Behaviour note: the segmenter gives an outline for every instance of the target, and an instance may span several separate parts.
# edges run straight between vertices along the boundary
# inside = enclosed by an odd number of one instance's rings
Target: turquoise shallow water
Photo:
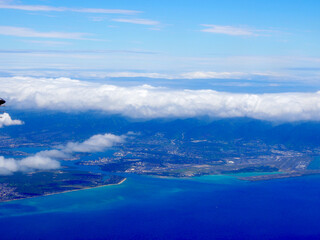
[[[310,164],[309,163],[308,169],[317,170],[319,170],[320,168],[320,158],[318,155],[317,158],[316,156]]]
[[[70,212],[75,211],[78,209],[96,210],[109,208],[130,202],[141,201],[154,198],[158,199],[162,197],[167,197],[173,194],[184,191],[191,190],[198,185],[202,187],[203,184],[210,184],[223,185],[237,182],[236,178],[225,176],[209,176],[194,178],[183,179],[175,178],[161,178],[150,176],[145,176],[129,175],[126,181],[119,185],[115,185],[58,194],[34,198],[20,200],[4,203],[1,205],[1,216],[7,217],[11,215],[13,216],[63,211],[64,212]],[[15,206],[20,206],[19,211],[16,211]],[[24,206],[27,211],[22,210]],[[34,209],[36,211],[30,211],[30,209]]]
[[[251,182],[241,181],[231,176],[207,176],[185,179],[163,178],[129,175],[127,181],[120,185],[102,187],[98,188],[29,199],[14,201],[0,204],[0,225],[1,239],[254,239],[319,239],[320,235],[319,223],[320,219],[320,176],[314,176],[258,182]]]

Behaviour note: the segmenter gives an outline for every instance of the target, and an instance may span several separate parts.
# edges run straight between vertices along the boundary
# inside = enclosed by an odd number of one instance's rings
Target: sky
[[[306,120],[320,120],[320,2],[316,0],[261,0],[257,1],[241,0],[196,0],[172,1],[126,0],[109,1],[49,0],[0,0],[0,97],[5,98],[8,105],[21,109],[26,107],[67,111],[97,110],[134,118],[193,117],[204,115],[214,117],[250,117],[266,120],[297,121]],[[2,126],[17,124],[14,118],[2,117]]]
[[[251,79],[262,78],[301,82],[317,86],[320,75],[320,17],[318,12],[320,2],[316,0],[279,0],[242,1],[230,0],[221,1],[207,0],[172,0],[168,1],[130,0],[105,1],[97,0],[87,1],[71,0],[67,1],[55,0],[0,0],[0,70],[2,74],[7,73],[14,75],[52,75],[52,70],[56,76],[81,77],[144,77],[172,79],[229,79]]]

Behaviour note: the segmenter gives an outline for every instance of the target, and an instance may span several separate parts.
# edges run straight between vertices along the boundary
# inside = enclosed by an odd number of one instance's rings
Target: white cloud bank
[[[258,119],[287,121],[308,120],[320,120],[320,92],[306,93],[283,93],[261,94],[242,94],[235,93],[219,92],[212,90],[176,90],[165,88],[158,88],[147,85],[132,87],[122,87],[100,83],[95,83],[69,79],[70,78],[47,78],[15,77],[3,78],[0,78],[1,89],[0,90],[0,96],[6,99],[9,104],[18,108],[28,108],[49,109],[63,111],[73,111],[99,110],[109,113],[120,114],[134,118],[187,117],[205,116],[218,117],[249,117]]]
[[[17,125],[21,125],[24,123],[20,120],[13,120],[11,117],[8,113],[2,113],[4,114],[0,114],[0,128],[1,128],[5,126]]]
[[[93,136],[87,140],[81,143],[77,142],[70,142],[65,146],[59,146],[58,149],[41,151],[31,156],[19,160],[11,158],[6,158],[0,155],[0,175],[8,175],[18,171],[43,170],[57,169],[60,168],[60,164],[59,159],[70,158],[73,153],[85,153],[102,152],[116,144],[124,142],[125,136],[119,136],[111,134],[99,134]]]

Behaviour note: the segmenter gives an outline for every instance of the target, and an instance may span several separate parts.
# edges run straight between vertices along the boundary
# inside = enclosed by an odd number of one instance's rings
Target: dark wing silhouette
[[[0,106],[4,104],[6,101],[4,99],[0,98]]]

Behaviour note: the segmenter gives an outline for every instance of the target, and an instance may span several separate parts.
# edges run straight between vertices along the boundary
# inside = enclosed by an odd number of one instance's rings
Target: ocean
[[[151,177],[147,176],[128,175],[126,181],[120,185],[108,186],[35,198],[13,201],[0,204],[0,239],[148,239],[278,239],[320,239],[320,176],[311,176],[255,182],[242,181],[232,176],[206,176],[184,179]]]

